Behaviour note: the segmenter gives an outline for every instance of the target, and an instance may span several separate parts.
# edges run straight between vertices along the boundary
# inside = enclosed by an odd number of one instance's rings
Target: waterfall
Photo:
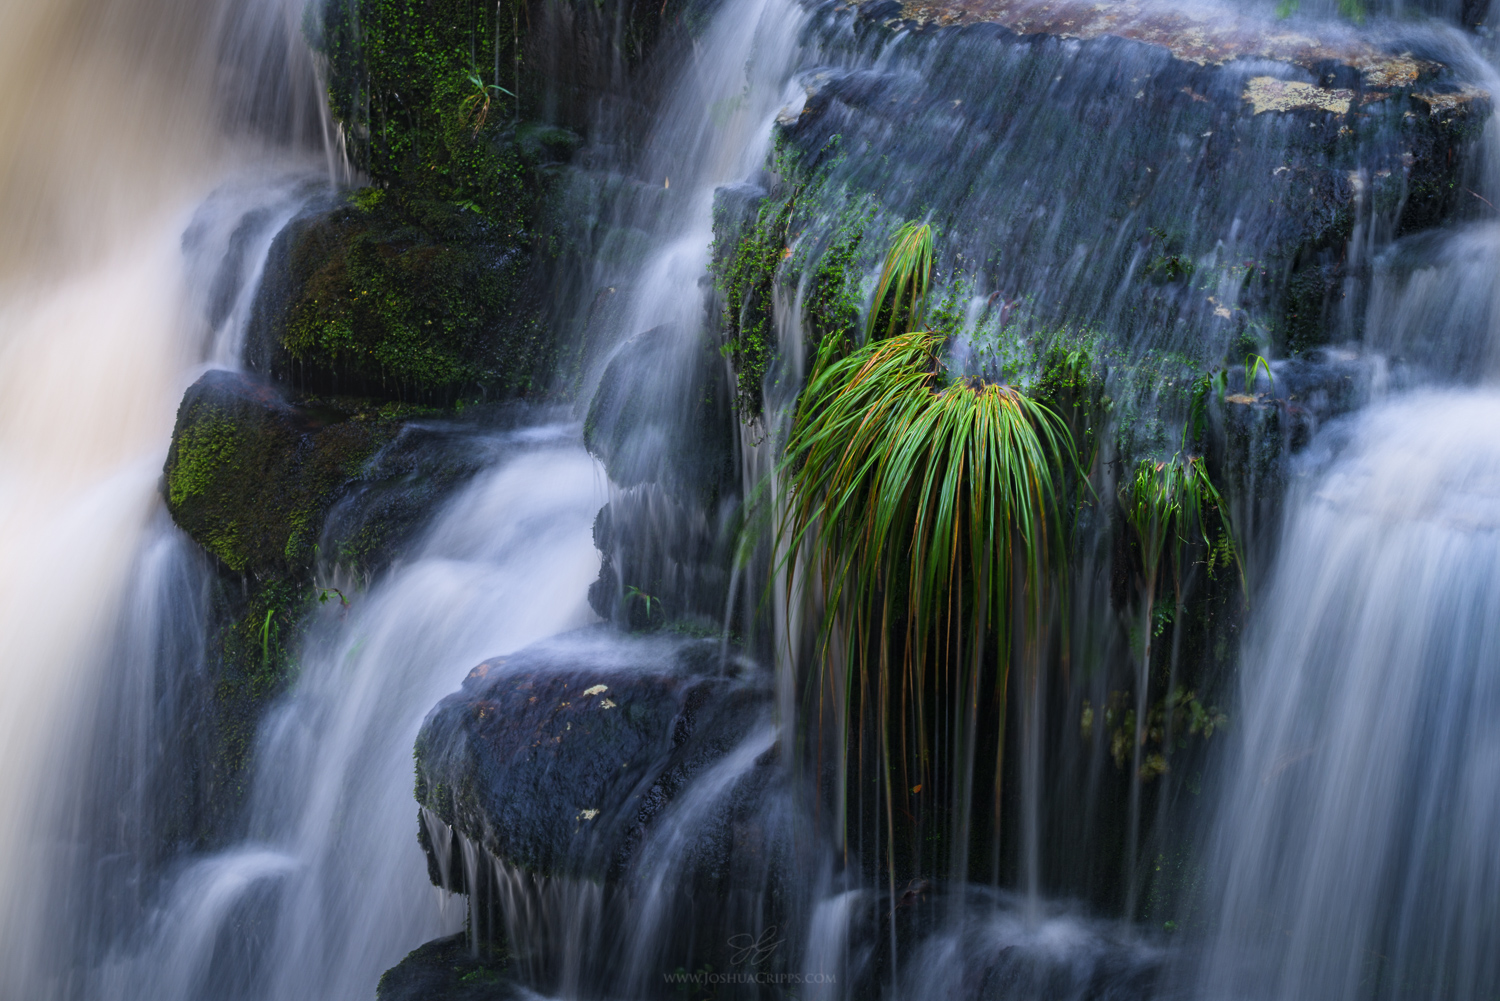
[[[422,718],[477,662],[594,620],[584,600],[599,563],[589,531],[607,486],[564,413],[520,411],[504,433],[457,432],[487,471],[455,497],[370,592],[327,605],[297,652],[299,678],[258,732],[244,840],[221,851],[177,861],[170,879],[134,898],[138,923],[104,929],[92,969],[74,971],[84,996],[171,999],[370,998],[381,973],[425,941],[463,927],[465,908],[428,884],[411,797],[411,748]],[[672,330],[663,369],[632,374],[659,381],[652,400],[669,411],[681,406],[680,370],[692,364],[700,333],[715,187],[755,171],[763,161],[801,21],[792,5],[768,0],[749,13],[758,28],[745,32],[742,9],[718,18],[658,113],[643,156],[600,164],[598,172],[629,176],[647,192],[639,206],[624,198],[612,226],[649,233],[646,252],[622,260],[595,252],[593,282],[628,289],[630,305],[607,335],[617,342],[656,326]],[[307,182],[294,176],[275,189],[222,186],[200,205],[182,243],[210,247],[194,259],[235,260],[242,273],[218,296],[212,267],[184,295],[210,315],[204,350],[215,365],[238,367],[255,288],[270,239],[311,195]],[[668,838],[649,873],[636,936],[643,957],[670,932],[674,843]],[[728,774],[697,794],[706,802],[733,784],[765,748],[762,727]],[[578,898],[564,895],[542,919],[573,924],[587,919]],[[324,560],[319,580],[357,595],[335,561]],[[659,971],[647,960],[635,977],[649,990]],[[614,939],[589,943],[602,956]]]
[[[1486,998],[1495,992],[1500,683],[1489,670],[1500,650],[1500,394],[1500,223],[1500,127],[1471,128],[1481,84],[1500,94],[1477,41],[1450,23],[1323,24],[1310,18],[1403,12],[1404,0],[1288,3],[1249,0],[1237,11],[1129,2],[1043,27],[962,20],[1014,4],[924,3],[740,0],[668,5],[547,3],[522,41],[524,1],[494,9],[493,67],[474,65],[471,92],[440,94],[456,149],[545,146],[546,220],[482,249],[512,263],[536,251],[534,340],[573,354],[505,399],[373,400],[396,437],[360,454],[305,561],[284,676],[271,677],[273,610],[257,607],[266,700],[240,734],[243,789],[215,786],[224,594],[263,585],[175,525],[161,497],[175,407],[208,370],[272,372],[259,356],[274,297],[299,226],[389,200],[377,257],[452,224],[423,248],[493,237],[497,219],[460,183],[399,219],[400,184],[344,161],[370,152],[369,92],[319,80],[361,45],[313,56],[318,11],[297,0],[13,0],[0,11],[0,568],[0,997],[46,1001],[368,1001],[404,956],[507,956],[501,995],[648,998],[722,985],[723,996],[1347,999]],[[817,672],[820,581],[789,595],[786,554],[763,523],[785,498],[783,451],[812,348],[866,311],[891,231],[924,220],[939,232],[934,320],[949,346],[920,392],[998,381],[1031,394],[1053,346],[1090,353],[1089,387],[1116,408],[1096,423],[1066,567],[1010,651],[977,646],[973,686],[912,704],[926,745],[892,748],[868,678]],[[655,735],[699,757],[643,779],[614,819],[585,799],[560,858],[622,816],[631,839],[596,870],[511,857],[426,798],[425,729],[482,679],[597,669],[618,672],[577,705],[636,718],[621,688],[691,676],[693,705]],[[1217,550],[1146,582],[1117,502],[1132,465],[1193,451],[1223,481],[1251,579],[1244,649],[1227,574],[1207,596]],[[338,533],[386,497],[372,470],[418,453],[451,480],[413,488],[410,532],[358,572]],[[731,303],[730,257],[755,227],[762,285]],[[313,425],[341,385],[338,372],[287,407]],[[1224,710],[1180,691],[1183,676],[1240,686]],[[1188,743],[1173,721],[1189,705],[1229,733]],[[699,744],[691,714],[729,688],[737,695]],[[1475,24],[1472,0],[1420,0],[1452,22]],[[1318,60],[1291,60],[1304,28],[1333,40]],[[553,773],[514,801],[558,805]],[[730,334],[759,311],[757,359]],[[540,55],[576,19],[592,29]],[[634,761],[587,764],[618,779]]]
[[[1399,240],[1379,255],[1367,313],[1366,345],[1382,359],[1372,405],[1327,427],[1299,460],[1273,572],[1261,590],[1241,669],[1242,717],[1204,859],[1212,931],[1196,971],[1199,996],[1218,998],[1479,998],[1493,995],[1500,971],[1492,940],[1500,882],[1495,860],[1500,689],[1495,673],[1500,615],[1500,453],[1489,430],[1500,411],[1493,385],[1500,226],[1480,222]],[[1500,160],[1492,124],[1483,150],[1490,173]]]
[[[431,886],[416,838],[416,811],[411,799],[411,748],[424,715],[475,663],[593,620],[583,597],[599,562],[588,531],[603,492],[601,480],[570,427],[538,423],[472,443],[485,451],[491,469],[449,503],[405,561],[348,609],[332,601],[301,650],[301,678],[261,728],[245,842],[190,863],[146,910],[147,924],[103,963],[94,996],[183,1000],[236,998],[294,999],[308,996],[369,1001],[379,975],[417,945],[461,927],[465,909]]]
[[[191,713],[193,670],[201,661],[203,567],[161,509],[157,485],[176,403],[195,366],[208,358],[213,333],[195,298],[193,267],[222,270],[223,238],[185,248],[183,236],[209,191],[229,179],[279,195],[286,173],[320,169],[320,119],[311,65],[280,4],[121,2],[10,3],[0,10],[0,449],[0,644],[8,663],[0,677],[0,746],[8,764],[0,788],[7,804],[0,838],[0,994],[41,999],[74,991],[78,969],[116,921],[131,921],[143,871],[160,861],[156,835],[171,828],[174,805],[156,802],[153,775],[167,783],[189,754],[161,717]],[[221,285],[231,293],[241,276],[232,267]]]
[[[1493,841],[1500,805],[1494,782],[1500,751],[1493,722],[1500,709],[1500,681],[1494,674],[1499,616],[1500,457],[1489,429],[1500,414],[1500,400],[1491,391],[1427,392],[1391,401],[1329,434],[1319,466],[1299,489],[1247,657],[1241,746],[1223,795],[1225,806],[1207,862],[1216,891],[1218,928],[1207,961],[1203,996],[1291,998],[1488,997],[1500,972],[1490,935],[1500,891]]]

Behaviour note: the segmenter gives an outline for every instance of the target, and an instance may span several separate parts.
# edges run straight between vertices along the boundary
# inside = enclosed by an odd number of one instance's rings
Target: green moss
[[[218,411],[211,411],[208,419],[185,427],[176,444],[176,462],[169,466],[167,481],[169,506],[181,510],[196,501],[206,500],[213,491],[217,477],[233,467],[240,444],[237,426]],[[232,570],[244,571],[249,559],[237,520],[224,520],[202,531],[201,543]]]
[[[328,230],[299,243],[293,269],[308,276],[290,309],[283,347],[298,365],[336,374],[343,383],[419,398],[458,392],[496,375],[497,360],[486,349],[485,337],[506,319],[506,309],[517,297],[515,268],[494,267],[478,247],[434,242],[423,234],[374,224],[367,215],[349,213],[328,220]]]
[[[248,791],[249,765],[261,714],[268,701],[283,692],[295,675],[296,665],[293,656],[315,598],[311,585],[300,579],[273,579],[253,583],[241,601],[226,594],[220,605],[231,610],[216,632],[220,675],[215,686],[212,725],[215,731],[213,771],[224,788],[220,811],[232,811]]]
[[[380,199],[371,211],[350,206],[295,221],[278,239],[271,263],[287,278],[278,288],[276,303],[265,310],[270,372],[304,393],[364,395],[413,405],[448,404],[468,396],[502,397],[531,392],[548,383],[556,350],[540,320],[540,296],[530,272],[538,258],[530,247],[501,238],[472,211],[429,203],[420,221],[408,212],[412,207]]]
[[[779,203],[762,205],[751,231],[727,248],[716,247],[714,277],[724,300],[722,353],[732,361],[736,379],[736,404],[742,420],[749,423],[763,415],[763,385],[777,346],[772,306],[776,276],[782,261],[788,256],[788,231],[795,203],[795,195]]]
[[[513,69],[521,40],[510,32],[512,0],[505,7],[467,0],[331,0],[324,9],[316,44],[330,60],[329,97],[332,112],[345,126],[353,159],[380,187],[394,186],[397,199],[428,198],[472,204],[492,220],[515,226],[523,213],[513,196],[520,181],[514,158],[490,141],[518,116],[516,101],[490,88],[515,84],[511,78],[498,79],[497,67]]]
[[[229,421],[215,417],[185,429],[179,440],[179,459],[168,480],[170,504],[177,505],[206,494],[216,473],[232,463],[237,443],[235,426]]]
[[[521,78],[530,15],[521,0],[496,5],[470,0],[330,0],[320,5],[309,31],[314,46],[328,58],[330,109],[343,126],[348,152],[373,183],[349,196],[347,207],[294,225],[288,264],[292,289],[276,320],[273,372],[305,393],[348,393],[447,404],[467,394],[490,398],[530,392],[550,380],[555,351],[541,320],[533,268],[552,252],[541,232],[559,166],[582,141],[567,129],[524,121],[526,106],[504,91],[540,94],[540,81]]]
[[[814,349],[834,338],[843,342],[842,351],[852,350],[859,331],[864,274],[860,266],[860,253],[865,232],[875,214],[873,202],[863,198],[841,215],[834,229],[830,245],[814,266],[812,281],[805,301],[806,317]]]

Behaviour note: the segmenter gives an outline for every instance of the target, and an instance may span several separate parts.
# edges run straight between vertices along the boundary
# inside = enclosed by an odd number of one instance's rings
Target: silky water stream
[[[1497,532],[1500,522],[1500,459],[1491,430],[1500,410],[1494,383],[1500,226],[1487,221],[1394,245],[1377,262],[1368,341],[1391,365],[1373,405],[1325,430],[1302,457],[1274,569],[1246,649],[1243,676],[1244,719],[1206,859],[1217,919],[1197,987],[1207,997],[1474,999],[1493,995],[1500,978],[1493,942],[1500,875],[1496,867],[1497,685]]]

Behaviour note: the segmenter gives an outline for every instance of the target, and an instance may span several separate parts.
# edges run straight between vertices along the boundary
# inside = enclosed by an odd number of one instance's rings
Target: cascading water
[[[323,154],[312,65],[288,29],[283,7],[123,2],[103,4],[8,4],[0,14],[0,225],[6,234],[0,252],[0,547],[8,574],[0,590],[0,644],[13,666],[0,680],[0,732],[7,761],[6,816],[0,823],[0,994],[40,998],[69,994],[119,921],[132,922],[146,872],[161,861],[164,834],[187,835],[182,820],[194,810],[189,782],[178,802],[160,800],[159,785],[190,774],[191,744],[175,741],[170,720],[192,712],[194,664],[201,663],[203,565],[161,513],[156,484],[175,401],[193,366],[209,356],[211,335],[191,294],[194,269],[218,269],[226,241],[210,236],[186,248],[182,237],[207,192],[231,176],[242,190],[274,191],[288,171],[317,170]],[[232,297],[242,276],[231,266],[220,285]]]
[[[1245,713],[1237,761],[1207,866],[1218,897],[1216,937],[1208,953],[1200,996],[1301,998],[1490,997],[1500,973],[1490,938],[1498,890],[1494,854],[1497,687],[1492,668],[1496,657],[1496,514],[1500,496],[1500,460],[1487,429],[1500,411],[1492,391],[1425,392],[1391,401],[1327,434],[1289,516],[1281,554],[1246,662]]]
[[[467,928],[470,960],[506,940],[512,979],[567,998],[705,991],[706,955],[783,979],[725,981],[725,992],[845,997],[889,985],[897,996],[1149,997],[1164,967],[1212,997],[1488,997],[1500,975],[1483,934],[1495,918],[1487,834],[1498,810],[1490,789],[1491,525],[1500,461],[1483,438],[1500,405],[1486,389],[1399,398],[1325,430],[1309,451],[1247,653],[1239,735],[1207,864],[1211,938],[1179,951],[1095,912],[1147,913],[1145,869],[1163,864],[1187,779],[1168,772],[1169,724],[1154,788],[1144,737],[1153,662],[1133,663],[1136,635],[1185,617],[1184,600],[1136,622],[1130,581],[1107,580],[1109,525],[1089,525],[1070,615],[1014,674],[1017,756],[996,763],[994,817],[945,829],[972,807],[967,787],[911,800],[913,880],[897,885],[864,783],[824,731],[835,712],[809,696],[815,603],[763,589],[778,560],[736,539],[745,501],[779,498],[778,452],[830,299],[867,300],[879,253],[859,235],[906,217],[938,221],[954,371],[1022,380],[1022,348],[1107,328],[1120,414],[1095,483],[1108,498],[1122,457],[1171,449],[1155,398],[1233,349],[1262,350],[1272,306],[1295,280],[1342,288],[1332,328],[1363,344],[1364,395],[1491,372],[1496,232],[1486,223],[1389,242],[1409,216],[1461,216],[1436,188],[1404,189],[1411,113],[1359,111],[1362,159],[1273,104],[1301,99],[1264,52],[1202,58],[1203,31],[1159,47],[1055,27],[1024,43],[996,24],[886,30],[921,5],[725,2],[666,47],[650,114],[605,98],[561,187],[550,320],[583,342],[585,414],[532,407],[413,419],[386,453],[428,448],[471,477],[372,580],[355,579],[330,528],[313,571],[321,604],[292,652],[297,676],[253,734],[253,773],[230,847],[210,843],[202,816],[223,798],[206,775],[213,600],[224,571],[170,522],[156,496],[173,401],[199,367],[241,368],[273,240],[350,180],[319,104],[300,8],[116,0],[0,10],[0,229],[0,646],[19,667],[0,673],[6,810],[0,829],[0,995],[32,998],[370,999],[381,973],[423,942]],[[471,708],[479,719],[509,670],[562,683],[583,668],[616,674],[583,692],[610,713],[617,692],[695,678],[691,706],[730,693],[719,746],[676,719],[670,743],[700,755],[644,782],[625,857],[512,865],[435,810],[420,733]],[[731,253],[781,208],[763,287],[729,302],[735,332],[763,311],[762,343],[716,345]],[[1344,59],[1366,36],[1324,25],[1338,46],[1318,109],[1380,103]],[[1473,73],[1470,43],[1443,29],[1378,26],[1373,35]],[[475,69],[461,139],[504,112],[498,19],[493,74]],[[547,777],[577,847],[612,819]],[[1138,41],[1164,11],[1131,3],[1110,27]],[[1435,117],[1478,92],[1446,79],[1425,101]],[[359,483],[329,518],[355,521],[376,485]],[[1296,396],[1309,361],[1277,365],[1273,381]],[[521,668],[494,658],[582,625],[592,628],[521,653]],[[1234,408],[1266,408],[1250,369],[1240,389]],[[1336,205],[1348,219],[1308,221],[1296,207]],[[1174,626],[1166,685],[1190,652]],[[1474,211],[1494,186],[1463,174]],[[697,635],[622,639],[613,626]],[[510,25],[520,90],[520,4]],[[427,882],[468,891],[467,908]],[[830,293],[830,248],[845,262]],[[414,741],[421,815],[411,801]]]
[[[1487,429],[1500,411],[1492,388],[1498,228],[1486,222],[1398,242],[1379,258],[1367,316],[1368,346],[1386,355],[1373,406],[1326,429],[1302,458],[1272,576],[1266,583],[1242,670],[1244,717],[1206,859],[1215,930],[1199,963],[1197,990],[1205,997],[1352,998],[1475,998],[1493,996],[1500,974],[1491,943],[1498,887],[1494,859],[1497,689],[1492,669],[1496,656],[1496,514],[1500,509],[1500,460]],[[1492,170],[1497,147],[1486,144]]]
[[[410,750],[423,715],[474,663],[592,620],[583,597],[598,565],[588,529],[601,498],[602,480],[567,428],[542,424],[473,442],[493,468],[449,504],[405,562],[347,611],[335,600],[304,645],[302,675],[293,694],[272,712],[261,735],[248,821],[249,840],[227,851],[190,863],[153,906],[145,930],[106,962],[96,996],[155,998],[370,998],[380,973],[413,947],[459,926],[464,913],[427,885],[427,871],[415,844],[410,788]]]

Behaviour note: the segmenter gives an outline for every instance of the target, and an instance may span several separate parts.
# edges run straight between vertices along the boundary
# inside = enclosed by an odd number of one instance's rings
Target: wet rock
[[[1040,35],[1083,40],[1113,37],[1164,47],[1175,59],[1200,65],[1222,65],[1233,60],[1268,60],[1322,73],[1330,66],[1348,66],[1369,85],[1381,87],[1408,85],[1442,68],[1435,61],[1416,58],[1408,51],[1393,51],[1379,42],[1332,25],[1323,25],[1324,38],[1307,30],[1308,25],[1274,22],[1227,8],[1192,8],[1129,0],[1103,5],[1077,0],[904,0],[888,18],[920,28],[995,24],[1020,35]],[[855,0],[850,6],[863,7],[870,0]]]
[[[994,322],[999,311],[1024,328],[1095,327],[1125,346],[1185,350],[1201,365],[1215,365],[1245,341],[1280,355],[1359,336],[1359,298],[1370,279],[1370,260],[1351,239],[1381,241],[1489,211],[1468,189],[1477,142],[1494,104],[1468,51],[1440,33],[1409,25],[1367,32],[1314,26],[1115,4],[982,0],[870,2],[836,6],[823,28],[829,67],[807,75],[804,95],[782,113],[769,209],[789,205],[792,253],[776,272],[784,292],[807,287],[809,279],[851,234],[860,270],[875,271],[890,232],[905,219],[924,218],[939,226],[938,278],[953,324]],[[978,290],[1019,305],[986,312],[964,300]]]
[[[622,876],[655,822],[693,780],[740,745],[754,727],[766,725],[769,693],[724,662],[720,641],[622,637],[603,630],[587,630],[482,663],[472,671],[460,690],[437,704],[424,723],[416,744],[417,800],[430,815],[507,866],[535,875],[563,875],[599,880]],[[433,844],[430,823],[423,835],[434,883],[463,890],[455,845]],[[700,833],[719,844],[704,854],[728,857],[733,827],[717,816],[703,820]],[[722,801],[726,812],[745,806],[745,796],[732,793]]]
[[[383,974],[376,988],[376,1001],[520,1001],[535,995],[518,987],[506,978],[511,959],[505,950],[486,943],[472,948],[463,933],[429,942],[411,952],[398,964]]]
[[[665,325],[640,333],[619,346],[602,373],[584,424],[584,441],[590,452],[600,459],[619,492],[597,519],[594,538],[603,556],[600,577],[590,589],[590,603],[600,615],[638,629],[658,626],[669,620],[712,622],[723,612],[733,534],[728,519],[737,491],[735,432],[724,363],[704,337],[689,345],[680,344],[684,332]]]
[[[172,520],[214,558],[217,569],[210,604],[211,708],[204,723],[213,750],[206,768],[212,803],[198,839],[210,844],[226,836],[243,797],[255,732],[264,708],[282,691],[293,670],[293,651],[312,611],[340,609],[351,596],[339,590],[314,586],[315,563],[340,564],[351,578],[367,577],[391,558],[418,528],[426,511],[482,465],[482,456],[462,446],[461,437],[436,421],[422,422],[423,409],[348,399],[306,399],[293,403],[264,381],[239,373],[211,370],[190,387],[181,403],[162,482]]]
[[[538,390],[549,380],[555,345],[541,328],[537,293],[530,276],[536,259],[519,221],[498,221],[452,203],[399,199],[378,189],[365,189],[356,202],[295,218],[273,242],[254,310],[247,352],[251,367],[299,393],[354,394],[388,400],[447,403],[464,396],[506,397]]]
[[[683,352],[680,330],[661,325],[636,335],[620,346],[604,370],[590,405],[584,427],[584,444],[604,465],[613,483],[626,488],[649,482],[701,493],[704,506],[715,507],[718,493],[734,475],[733,431],[725,398],[722,362],[709,350]]]

